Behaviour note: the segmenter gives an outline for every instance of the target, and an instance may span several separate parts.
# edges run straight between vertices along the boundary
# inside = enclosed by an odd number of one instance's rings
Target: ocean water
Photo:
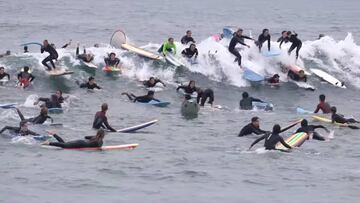
[[[359,11],[360,1],[350,0],[343,2],[332,0],[310,1],[306,0],[293,2],[281,0],[267,1],[217,1],[211,0],[187,1],[154,0],[144,1],[96,1],[92,0],[51,2],[42,0],[26,1],[10,1],[0,1],[0,52],[13,51],[11,56],[0,58],[0,65],[5,67],[13,79],[24,65],[30,66],[36,78],[31,88],[24,90],[16,88],[13,80],[0,88],[0,104],[15,102],[27,117],[37,115],[39,108],[31,104],[39,97],[48,97],[59,88],[68,96],[64,114],[52,115],[56,123],[62,123],[64,127],[31,126],[32,130],[46,135],[46,130],[54,131],[67,140],[80,139],[84,136],[96,134],[91,128],[93,117],[103,102],[109,103],[108,120],[114,128],[128,127],[157,118],[159,123],[133,134],[108,133],[105,138],[105,145],[139,143],[139,148],[128,151],[85,152],[47,149],[27,139],[15,142],[5,136],[0,136],[0,202],[160,202],[358,202],[360,197],[359,132],[355,130],[340,128],[325,124],[328,128],[335,131],[335,138],[329,142],[308,141],[300,148],[290,153],[264,152],[261,141],[251,152],[246,150],[258,136],[236,137],[240,130],[254,116],[261,117],[261,128],[270,130],[275,122],[283,126],[300,118],[307,118],[312,121],[309,115],[296,114],[297,105],[313,111],[317,103],[319,94],[325,94],[329,102],[337,107],[339,112],[349,117],[360,118],[359,95],[360,82]],[[272,35],[273,49],[277,49],[276,40],[282,30],[296,31],[303,43],[298,64],[306,69],[319,68],[344,81],[348,89],[340,89],[323,82],[313,75],[309,77],[309,83],[316,87],[316,91],[307,91],[287,82],[286,75],[282,74],[277,63],[295,63],[295,55],[287,56],[285,44],[280,57],[268,58],[260,56],[253,42],[248,42],[252,48],[242,50],[244,65],[264,76],[279,73],[284,84],[279,88],[253,87],[241,77],[243,72],[234,62],[234,57],[227,52],[228,39],[216,43],[210,36],[221,32],[224,26],[242,27],[247,34],[257,37],[263,28],[269,28]],[[199,50],[199,64],[180,69],[146,60],[124,50],[112,48],[109,44],[112,33],[119,29],[124,30],[131,43],[154,52],[169,36],[179,41],[187,29],[191,29]],[[215,93],[215,104],[227,107],[222,110],[202,108],[197,118],[187,120],[179,113],[183,97],[174,90],[179,82],[186,83],[194,79],[199,87],[213,89]],[[40,62],[47,54],[40,54],[38,45],[29,46],[30,53],[23,54],[20,44],[28,42],[40,42],[46,38],[58,47],[73,39],[68,49],[59,49],[59,62],[62,66],[74,71],[74,75],[54,78],[47,76]],[[160,77],[168,86],[156,94],[157,99],[172,102],[169,107],[163,108],[131,103],[120,93],[131,92],[137,95],[146,94],[147,90],[142,87],[140,82],[152,76]],[[243,90],[275,105],[273,112],[237,110]],[[110,52],[117,53],[126,68],[122,75],[106,75],[100,70],[104,66],[103,59]],[[95,62],[100,68],[94,71],[82,66],[75,58],[75,47],[77,42],[96,55]],[[20,120],[12,109],[0,109],[1,128],[6,125],[17,126]],[[76,81],[85,80],[93,75],[103,90],[92,92],[77,88]],[[208,55],[209,51],[216,54],[216,63],[212,63]],[[320,33],[328,35],[320,40],[316,40]],[[286,138],[294,129],[282,134]],[[178,44],[178,53],[185,47]],[[92,47],[99,42],[100,48]],[[326,136],[325,131],[318,131]]]

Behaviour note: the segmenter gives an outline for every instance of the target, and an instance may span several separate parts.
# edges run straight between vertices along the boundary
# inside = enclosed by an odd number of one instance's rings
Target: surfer
[[[113,52],[111,53],[110,53],[108,57],[104,59],[104,61],[106,65],[106,66],[117,67],[118,67],[118,66],[120,63],[120,59],[115,56],[117,55]]]
[[[248,47],[249,49],[250,47],[250,46],[244,43],[244,39],[246,39],[255,40],[247,36],[243,35],[242,36],[243,31],[240,27],[233,36],[229,44],[229,49],[228,47],[229,52],[233,54],[236,57],[235,62],[237,61],[241,69],[241,56],[239,52],[239,51],[236,50],[235,47],[238,43]]]
[[[326,99],[325,95],[321,94],[319,97],[319,101],[320,101],[315,110],[314,113],[318,113],[320,109],[321,110],[323,110],[321,111],[325,114],[331,113],[331,107],[329,103],[325,102],[325,97]]]
[[[358,123],[360,122],[352,118],[345,118],[343,115],[337,114],[337,108],[334,106],[332,107],[331,108],[332,117],[331,115],[332,123],[338,123],[345,124],[354,123]]]
[[[186,36],[185,34],[181,39],[181,43],[185,45],[189,43],[189,42],[196,43],[192,36],[192,34],[191,30],[187,30],[186,32]]]
[[[165,83],[160,80],[160,79],[152,77],[150,77],[149,80],[143,81],[143,85],[147,88],[155,87],[157,83],[161,83],[164,87],[166,87]]]
[[[267,131],[265,131],[260,129],[260,122],[259,117],[254,117],[251,119],[251,123],[250,123],[242,128],[238,136],[241,137],[249,135],[253,133],[257,135],[263,134],[266,133],[271,133]]]
[[[101,111],[97,112],[95,115],[95,117],[93,123],[93,127],[94,129],[98,129],[102,128],[107,129],[113,132],[116,132],[116,130],[111,127],[108,122],[106,115],[107,109],[108,111],[108,107],[107,103],[103,103],[101,107]]]
[[[25,118],[21,112],[18,108],[15,108],[21,120],[22,121],[29,122],[33,124],[43,124],[47,119],[51,119],[51,123],[53,123],[53,119],[49,116],[48,115],[48,108],[46,107],[42,107],[38,116],[26,119]]]
[[[286,33],[286,37],[282,39],[279,45],[280,50],[283,42],[287,39],[288,41],[292,43],[291,47],[289,48],[288,53],[290,55],[292,51],[296,48],[296,59],[298,59],[299,55],[299,50],[300,50],[302,46],[302,41],[296,37],[298,36],[296,32],[292,33],[291,31],[289,31]]]
[[[325,127],[321,125],[308,125],[308,121],[305,119],[304,118],[301,122],[301,127],[298,129],[297,129],[296,133],[303,132],[308,134],[308,138],[306,139],[313,139],[323,141],[327,140],[319,134],[315,130],[315,129],[322,128],[329,133],[330,131]]]
[[[35,103],[34,101],[34,105],[36,105],[41,101],[45,103],[40,106],[46,106],[48,109],[53,108],[62,108],[61,104],[57,95],[55,94],[51,95],[51,98],[46,98],[40,97]]]
[[[287,37],[286,39],[287,33],[287,31],[282,31],[281,36],[282,37],[278,38],[277,42],[280,42],[284,40],[285,43],[289,42],[288,41]]]
[[[59,104],[60,103],[64,103],[65,100],[69,98],[69,96],[63,97],[63,94],[61,90],[57,90],[55,93],[56,97],[57,96]]]
[[[79,54],[79,42],[77,45],[76,51],[76,55],[77,59],[81,60],[88,63],[94,60],[94,55],[90,53],[88,53],[87,55],[86,50],[84,46],[83,53],[84,54]]]
[[[258,40],[256,43],[259,48],[259,52],[261,52],[261,50],[263,43],[267,41],[268,43],[267,42],[268,46],[268,50],[270,53],[270,48],[271,44],[270,43],[271,37],[269,33],[269,30],[267,29],[263,29],[262,34],[259,35]]]
[[[5,72],[5,68],[4,67],[0,67],[0,80],[2,80],[7,77],[8,79],[9,81],[10,79],[10,75],[9,74]]]
[[[88,79],[88,82],[80,84],[80,86],[79,84],[80,88],[85,88],[90,89],[92,90],[96,88],[97,89],[102,89],[101,87],[97,85],[94,77],[90,76]]]
[[[28,50],[28,46],[24,46],[24,53],[28,53],[29,51]]]
[[[0,54],[0,58],[11,55],[11,51],[9,50],[7,50],[4,54]]]
[[[6,126],[0,130],[0,134],[1,134],[5,131],[7,130],[11,132],[12,133],[14,133],[21,136],[34,135],[39,135],[39,134],[32,131],[28,129],[28,126],[26,121],[21,121],[19,125],[19,127]]]
[[[257,143],[262,140],[265,139],[265,141],[264,146],[266,150],[273,150],[277,149],[275,147],[278,142],[279,142],[284,146],[289,149],[292,149],[292,147],[287,144],[284,140],[279,134],[281,133],[281,129],[280,125],[276,124],[273,126],[273,130],[272,133],[267,133],[261,137],[257,139],[253,142],[249,148],[249,150]]]
[[[44,40],[43,42],[43,46],[41,48],[41,53],[48,52],[49,54],[42,62],[43,65],[47,67],[48,71],[50,71],[52,70],[50,66],[46,63],[49,62],[50,62],[53,68],[54,69],[55,69],[55,65],[53,61],[53,60],[57,60],[58,56],[58,54],[55,48],[49,44],[48,40]]]
[[[86,139],[84,140],[77,140],[65,142],[61,137],[54,133],[51,133],[52,135],[58,142],[51,142],[47,141],[43,143],[43,145],[47,145],[59,147],[64,148],[92,148],[101,147],[103,144],[103,140],[105,136],[105,132],[103,129],[99,129],[97,132],[96,136],[89,136],[83,137]]]
[[[212,107],[214,100],[214,91],[211,89],[210,88],[203,90],[199,88],[198,87],[196,91],[198,95],[197,96],[197,103],[200,103],[200,107],[201,106],[203,107],[207,99],[209,99],[208,101],[208,105],[209,103]]]
[[[279,78],[281,77],[277,74],[274,74],[272,77],[267,79],[268,84],[271,84],[269,85],[274,84],[279,84],[280,82]]]
[[[161,101],[159,100],[154,98],[154,96],[155,92],[153,91],[148,91],[147,95],[141,96],[135,96],[134,94],[125,92],[121,93],[121,95],[126,95],[129,99],[130,100],[134,102],[147,103],[148,103],[153,100],[159,102]]]
[[[21,72],[17,75],[18,81],[21,87],[22,85],[24,88],[30,85],[30,83],[36,78],[30,73],[29,72],[29,68],[28,66],[24,66],[23,71]]]
[[[176,91],[179,91],[179,89],[183,89],[185,93],[186,94],[190,94],[190,95],[194,93],[194,91],[195,93],[197,89],[195,85],[195,81],[193,80],[191,80],[187,86],[182,85],[177,87]]]
[[[256,98],[250,97],[249,98],[249,94],[247,92],[243,92],[242,97],[242,99],[240,101],[240,109],[245,110],[252,110],[253,108],[252,102],[264,102],[261,100]]]
[[[295,71],[289,70],[288,71],[288,77],[293,80],[299,82],[307,82],[307,76],[305,74],[304,70],[301,70],[297,73],[293,72]]]
[[[195,44],[193,42],[189,47],[183,50],[181,54],[182,54],[182,56],[187,58],[190,59],[194,57],[194,60],[196,60],[198,55],[198,51]]]
[[[158,52],[164,55],[165,57],[168,52],[169,52],[175,55],[176,53],[176,46],[174,42],[174,39],[173,38],[169,38],[168,41],[167,41],[163,44],[162,45],[159,49]]]

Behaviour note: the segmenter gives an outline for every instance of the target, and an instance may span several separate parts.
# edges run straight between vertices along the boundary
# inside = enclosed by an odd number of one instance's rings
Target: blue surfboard
[[[262,51],[262,55],[266,57],[273,57],[278,56],[282,53],[280,51],[272,50],[270,52],[268,51]]]
[[[49,113],[54,114],[58,114],[63,113],[63,109],[61,108],[49,108],[48,111]]]
[[[234,31],[232,28],[228,27],[224,27],[223,30],[223,36],[224,38],[228,38],[231,39],[233,37]]]
[[[247,80],[251,82],[261,82],[265,80],[265,77],[260,75],[253,71],[247,68],[246,68],[243,74],[243,77]]]
[[[148,104],[153,105],[159,107],[165,107],[169,105],[171,103],[169,102],[164,102],[160,101],[160,102],[153,100],[147,103]]]

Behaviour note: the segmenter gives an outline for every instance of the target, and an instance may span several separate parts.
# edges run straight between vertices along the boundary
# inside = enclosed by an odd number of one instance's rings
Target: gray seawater
[[[21,55],[20,43],[31,41],[42,41],[45,37],[59,45],[69,40],[79,41],[88,46],[97,43],[107,44],[113,31],[121,27],[136,44],[145,45],[152,43],[159,44],[169,36],[181,37],[186,29],[191,29],[199,42],[214,33],[220,32],[224,25],[238,25],[257,34],[264,27],[271,29],[275,35],[285,29],[296,30],[304,41],[316,39],[319,33],[331,35],[334,40],[343,40],[349,31],[357,42],[359,37],[358,1],[350,0],[343,2],[332,0],[308,1],[246,1],[172,1],[168,0],[138,1],[61,1],[55,2],[35,0],[30,1],[0,1],[0,51],[9,49],[18,54],[0,60],[0,64],[5,65],[11,74],[15,74],[22,65],[31,64],[37,78],[32,88],[24,91],[11,87],[0,87],[0,103],[16,102],[20,104],[20,109],[28,116],[37,114],[38,109],[28,107],[25,102],[35,96],[48,96],[57,89],[62,89],[65,95],[72,95],[64,114],[53,116],[56,122],[64,123],[64,128],[32,127],[37,131],[54,130],[68,141],[96,133],[91,128],[93,116],[103,102],[109,103],[108,118],[113,127],[120,128],[133,125],[153,119],[160,119],[157,124],[134,134],[107,134],[105,145],[140,143],[137,149],[128,151],[84,152],[45,149],[33,144],[12,143],[8,138],[0,137],[0,202],[167,202],[353,202],[359,202],[360,176],[358,131],[327,126],[335,131],[335,139],[329,142],[308,141],[301,148],[290,153],[245,151],[257,136],[237,137],[239,130],[254,116],[261,117],[261,128],[270,130],[275,122],[284,125],[304,116],[295,114],[295,107],[300,106],[313,110],[320,92],[326,94],[331,104],[336,105],[341,113],[360,119],[358,87],[348,79],[359,77],[360,66],[357,62],[359,55],[354,55],[358,47],[354,44],[354,52],[348,54],[345,60],[356,73],[341,73],[337,76],[346,76],[348,86],[346,90],[331,87],[315,78],[310,79],[318,88],[315,92],[305,91],[287,83],[279,89],[269,88],[238,87],[224,82],[218,82],[200,73],[184,72],[184,79],[195,79],[200,87],[213,87],[217,103],[230,108],[223,111],[202,109],[197,119],[187,120],[180,115],[181,96],[175,92],[175,86],[170,82],[165,90],[157,93],[157,97],[172,103],[167,109],[130,103],[119,94],[124,91],[131,91],[139,95],[146,92],[133,77],[124,76],[112,77],[104,75],[100,70],[92,72],[71,64],[71,58],[65,59],[69,67],[74,69],[75,74],[70,77],[52,79],[46,76],[41,67],[38,54]],[[275,112],[250,111],[246,112],[237,110],[242,91],[247,91],[256,97],[275,103]],[[93,93],[78,89],[73,80],[85,78],[95,74],[99,84],[106,90]],[[19,124],[14,111],[0,109],[1,126]],[[137,61],[138,57],[121,52],[126,60]],[[315,61],[304,59],[307,66],[313,65]],[[31,52],[39,52],[34,47],[30,47]],[[105,48],[100,50],[105,52],[112,49]],[[150,64],[150,69],[158,68]],[[260,142],[255,149],[262,147]]]

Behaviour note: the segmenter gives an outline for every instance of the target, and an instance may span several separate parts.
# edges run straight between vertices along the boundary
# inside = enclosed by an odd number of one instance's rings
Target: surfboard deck
[[[336,123],[338,122],[332,123],[332,120],[328,118],[320,116],[313,115],[312,118],[317,121],[333,124],[341,127],[348,127],[349,125],[350,124]]]
[[[117,132],[126,133],[132,133],[138,130],[145,128],[154,124],[158,122],[158,120],[153,120],[151,121],[137,125],[121,129],[117,130]]]
[[[163,57],[159,55],[153,53],[138,47],[136,47],[132,45],[126,43],[121,45],[121,47],[124,49],[139,55],[153,60],[163,60]]]
[[[49,108],[48,111],[49,113],[54,114],[58,114],[63,113],[63,109],[61,108]]]
[[[313,112],[311,111],[306,110],[300,107],[297,107],[296,110],[297,113],[300,114],[313,114]]]
[[[71,150],[88,151],[98,151],[115,150],[126,150],[133,149],[139,146],[139,144],[125,144],[123,145],[114,145],[98,147],[84,148],[62,148],[53,146],[43,145],[42,146],[42,147],[52,149],[58,149]]]
[[[148,104],[158,107],[166,107],[171,103],[169,102],[160,101],[160,102],[152,100],[153,101],[151,101],[147,103],[144,104]]]
[[[265,78],[266,77],[262,76],[254,71],[250,70],[252,69],[246,68],[245,69],[243,73],[243,77],[247,80],[251,82],[255,82],[259,83],[265,80]]]
[[[304,143],[308,137],[307,133],[301,132],[300,133],[296,133],[292,135],[286,139],[285,140],[286,143],[292,147],[297,147]],[[276,144],[275,148],[279,150],[289,150],[279,142],[279,143]]]
[[[69,75],[74,73],[74,71],[68,71],[63,68],[58,68],[58,66],[55,70],[53,69],[50,71],[46,71],[46,73],[50,76],[58,76]]]
[[[315,87],[305,82],[298,82],[291,79],[288,80],[292,82],[300,88],[302,88],[306,90],[315,91],[316,89]]]
[[[181,66],[185,67],[185,64],[184,63],[179,60],[181,59],[179,59],[172,54],[168,53],[165,57],[166,61],[172,65],[176,67],[181,67]]]
[[[254,108],[267,111],[272,111],[274,106],[273,105],[272,103],[266,102],[252,102],[253,108]]]
[[[81,64],[89,68],[92,68],[97,69],[98,68],[94,63],[90,62],[86,62],[81,60]]]
[[[315,69],[311,68],[310,71],[312,72],[318,77],[334,86],[341,88],[343,88],[345,89],[346,87],[342,82],[333,76],[329,74],[324,71],[319,69]]]

